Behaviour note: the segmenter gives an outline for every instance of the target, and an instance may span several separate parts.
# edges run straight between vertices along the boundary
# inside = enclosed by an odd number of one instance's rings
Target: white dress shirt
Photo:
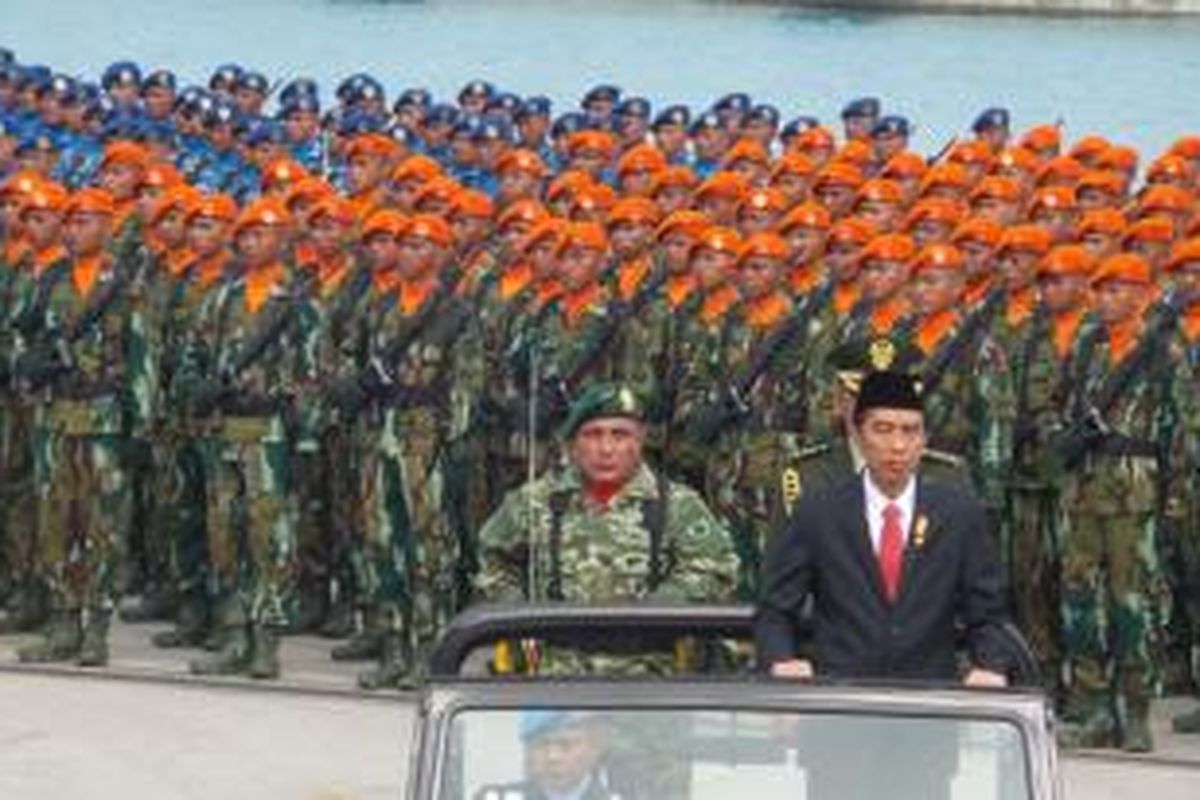
[[[880,551],[884,521],[883,513],[888,504],[894,504],[900,508],[900,524],[903,540],[906,544],[914,513],[916,480],[914,476],[910,477],[909,481],[899,496],[894,500],[888,497],[876,486],[871,477],[869,469],[863,470],[864,494],[866,502],[866,518],[873,549],[877,555]]]

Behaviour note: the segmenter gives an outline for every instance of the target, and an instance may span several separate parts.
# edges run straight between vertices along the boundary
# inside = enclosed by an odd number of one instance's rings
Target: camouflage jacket
[[[509,494],[480,532],[481,568],[475,580],[476,593],[484,600],[508,601],[554,598],[570,601],[603,602],[657,596],[697,602],[721,602],[730,599],[738,565],[729,536],[696,493],[681,485],[660,479],[644,465],[604,508],[598,508],[585,500],[580,473],[573,466],[559,469]],[[651,528],[661,526],[658,585],[652,585]]]

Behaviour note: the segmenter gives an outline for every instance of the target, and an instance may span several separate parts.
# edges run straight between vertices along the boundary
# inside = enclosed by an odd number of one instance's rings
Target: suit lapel
[[[867,519],[866,500],[861,475],[853,479],[853,487],[840,505],[840,512],[843,517],[842,527],[850,540],[852,549],[874,594],[883,603],[887,603],[879,561],[872,543]]]
[[[906,536],[897,601],[898,605],[913,587],[919,583],[921,572],[925,562],[924,553],[936,514],[936,503],[931,501],[924,482],[918,475],[913,513]]]

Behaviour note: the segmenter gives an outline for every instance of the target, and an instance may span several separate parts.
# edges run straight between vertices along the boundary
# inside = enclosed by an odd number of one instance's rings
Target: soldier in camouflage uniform
[[[1060,515],[1061,476],[1054,469],[1050,443],[1061,423],[1073,363],[1083,331],[1092,324],[1087,317],[1088,280],[1095,265],[1092,257],[1081,247],[1065,246],[1053,250],[1037,264],[1037,289],[1042,301],[1024,321],[1016,322],[1024,302],[1008,293],[1007,302],[998,307],[991,330],[1004,342],[1009,357],[1016,410],[1010,473],[1006,481],[1007,503],[1003,525],[1014,616],[1041,662],[1043,681],[1049,691],[1058,692],[1062,687],[1061,599],[1059,589],[1061,546]]]
[[[416,215],[400,229],[398,260],[380,264],[390,271],[375,275],[375,290],[359,320],[366,347],[366,369],[340,388],[342,407],[360,406],[361,488],[359,496],[363,505],[363,587],[381,645],[379,666],[359,677],[363,688],[393,687],[420,675],[427,650],[456,610],[458,567],[465,533],[456,529],[446,504],[446,462],[448,444],[465,433],[481,380],[477,370],[458,345],[465,337],[466,307],[443,275],[454,245],[449,225],[439,217]]]
[[[193,416],[185,394],[190,337],[200,323],[199,315],[206,297],[224,278],[231,258],[228,247],[229,231],[237,212],[233,199],[223,195],[195,196],[188,192],[171,190],[152,208],[147,220],[148,247],[156,255],[160,274],[151,296],[153,349],[159,354],[159,389],[161,394],[153,440],[159,535],[167,540],[170,562],[168,579],[180,605],[173,629],[154,634],[154,645],[168,648],[201,643],[209,629],[210,615],[206,512],[206,478],[204,458],[204,426]],[[171,231],[177,223],[182,230],[183,241],[177,241]]]
[[[181,389],[195,417],[209,427],[204,445],[210,588],[219,638],[218,652],[189,664],[197,674],[245,673],[255,678],[268,679],[279,676],[278,637],[292,617],[296,575],[295,508],[291,470],[291,433],[299,389],[315,379],[309,332],[302,329],[293,274],[283,259],[285,237],[290,218],[280,202],[265,197],[244,208],[234,225],[235,267],[228,277],[206,295],[198,319]]]
[[[1175,246],[1166,268],[1173,279],[1174,301],[1180,316],[1176,342],[1178,348],[1180,396],[1184,400],[1172,452],[1173,477],[1170,496],[1166,506],[1175,570],[1176,608],[1192,662],[1192,678],[1194,683],[1200,673],[1200,580],[1200,406],[1200,279],[1200,239],[1192,238]],[[1200,733],[1200,707],[1177,716],[1172,720],[1173,730],[1182,733]]]
[[[727,533],[694,491],[672,482],[645,465],[642,456],[645,433],[643,408],[630,387],[600,382],[592,385],[575,403],[563,428],[571,461],[511,493],[480,532],[481,570],[474,580],[478,598],[487,601],[540,601],[605,602],[651,598],[710,603],[730,600],[736,579],[737,561]],[[524,666],[528,669],[594,671],[615,666],[609,661],[587,653],[548,652]]]
[[[1102,746],[1115,742],[1127,751],[1144,752],[1154,748],[1148,724],[1150,703],[1160,686],[1162,629],[1169,600],[1157,550],[1162,470],[1179,403],[1175,393],[1169,349],[1161,345],[1160,318],[1152,312],[1152,275],[1149,265],[1137,255],[1119,254],[1101,263],[1092,279],[1098,324],[1093,335],[1080,344],[1085,353],[1076,358],[1067,406],[1069,415],[1059,451],[1068,474],[1062,493],[1065,515],[1061,579],[1066,652],[1072,671],[1072,692],[1083,721],[1064,729],[1064,740],[1075,745]]]
[[[709,375],[710,409],[723,408],[727,411],[714,433],[718,433],[708,495],[732,532],[741,562],[742,572],[739,590],[745,598],[753,597],[757,589],[759,558],[771,532],[769,497],[783,463],[798,453],[806,431],[808,376],[805,345],[808,317],[786,291],[785,274],[789,248],[782,238],[772,233],[757,233],[745,240],[738,258],[739,282],[743,300],[724,333],[720,359],[713,362],[719,371]]]
[[[39,569],[50,588],[54,616],[43,640],[18,651],[21,660],[37,662],[76,659],[81,666],[103,666],[108,660],[107,636],[110,617],[121,593],[117,575],[123,559],[130,499],[121,457],[130,431],[128,414],[137,377],[145,374],[145,343],[138,341],[139,324],[130,300],[129,278],[110,249],[115,206],[112,197],[101,189],[83,189],[67,202],[65,239],[71,254],[36,286],[30,311],[43,319],[37,336],[24,341],[18,372],[27,390],[42,398],[38,451]]]

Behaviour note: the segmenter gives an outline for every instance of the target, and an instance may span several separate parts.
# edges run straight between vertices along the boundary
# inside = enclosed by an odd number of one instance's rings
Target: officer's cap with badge
[[[859,395],[864,379],[869,375],[876,372],[901,370],[916,359],[918,355],[900,347],[889,338],[880,338],[857,338],[845,342],[833,350],[827,358],[827,364],[833,371],[839,384],[852,394]]]
[[[560,431],[563,438],[568,439],[574,436],[583,425],[594,419],[618,417],[644,421],[645,413],[643,405],[636,393],[629,386],[618,383],[597,383],[587,388],[573,403],[569,414]]]

